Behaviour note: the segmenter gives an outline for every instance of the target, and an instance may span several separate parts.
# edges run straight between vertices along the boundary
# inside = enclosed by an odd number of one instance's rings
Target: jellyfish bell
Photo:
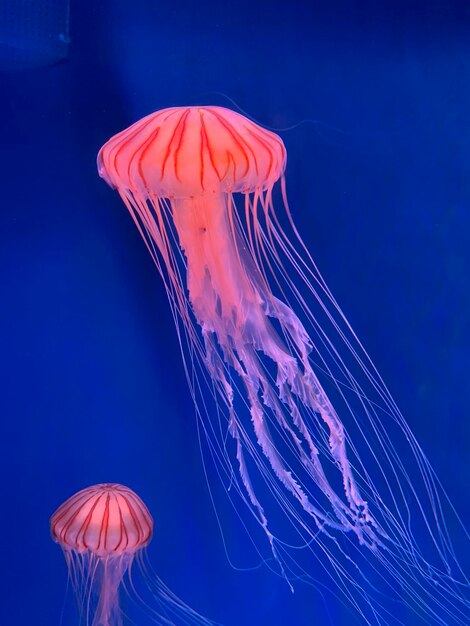
[[[342,594],[365,623],[401,623],[383,604],[383,596],[373,588],[379,578],[394,600],[411,608],[423,624],[462,625],[466,622],[468,584],[452,546],[443,512],[445,496],[428,462],[372,362],[336,302],[295,227],[288,207],[285,181],[286,151],[281,138],[237,113],[219,106],[175,107],[153,113],[111,138],[98,152],[98,173],[121,195],[163,279],[177,327],[191,393],[219,475],[230,483],[240,502],[246,503],[266,536],[280,572],[288,581],[311,574],[297,569],[296,555],[273,529],[264,498],[276,504],[301,544],[311,550],[336,592]],[[416,523],[435,552],[432,559],[418,546]],[[273,198],[273,188],[279,180],[285,214],[278,213]],[[207,408],[207,393],[212,391],[218,410]]]
[[[72,496],[57,509],[50,519],[51,538],[62,548],[69,571],[69,576],[77,596],[84,623],[93,626],[122,626],[123,622],[120,600],[121,586],[132,593],[155,624],[170,626],[174,623],[167,614],[185,619],[184,623],[202,626],[211,626],[211,622],[200,616],[173,594],[153,572],[145,557],[145,549],[152,538],[154,523],[150,512],[140,497],[128,487],[114,483],[104,483],[85,488]],[[132,568],[134,561],[138,563],[155,600],[161,607],[165,615],[159,614],[158,609],[145,603],[135,588],[132,576]],[[126,575],[128,580],[127,586],[125,582]]]
[[[275,134],[262,128],[237,113],[221,107],[176,107],[151,114],[117,135],[100,150],[98,157],[98,173],[114,188],[138,189],[143,193],[149,193],[161,198],[188,198],[213,193],[248,193],[256,190],[272,187],[285,170],[286,152],[282,140]],[[198,145],[198,153],[193,149]]]
[[[105,483],[82,490],[70,498],[58,508],[51,518],[51,533],[54,540],[61,545],[64,550],[73,550],[80,554],[90,551],[99,558],[121,557],[127,554],[131,558],[140,550],[146,547],[151,540],[154,525],[152,517],[143,501],[130,489],[119,484]]]

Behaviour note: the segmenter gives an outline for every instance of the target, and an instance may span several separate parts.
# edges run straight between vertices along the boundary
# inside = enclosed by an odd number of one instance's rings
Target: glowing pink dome
[[[271,187],[285,171],[286,153],[282,140],[275,134],[262,128],[236,112],[221,107],[209,106],[190,107],[177,107],[158,111],[140,120],[112,138],[103,146],[98,155],[98,168],[100,176],[114,188],[125,189],[159,197],[179,198],[221,192],[247,192]]]
[[[125,553],[134,553],[148,544],[153,533],[153,519],[145,504],[132,490],[120,484],[104,483],[84,489],[74,495],[58,508],[51,518],[51,533],[53,538],[65,550],[72,550],[79,553],[90,552],[100,557],[121,555]]]

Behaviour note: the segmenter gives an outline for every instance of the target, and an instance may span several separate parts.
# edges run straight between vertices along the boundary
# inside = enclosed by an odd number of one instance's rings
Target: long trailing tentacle
[[[340,309],[295,230],[284,195],[289,224],[298,240],[294,245],[273,208],[272,188],[245,195],[244,213],[237,211],[232,195],[217,198],[218,208],[226,216],[216,226],[225,232],[224,244],[209,242],[221,233],[208,232],[202,220],[203,202],[189,207],[198,210],[198,229],[184,223],[185,203],[140,197],[129,192],[121,193],[165,282],[185,363],[186,373],[208,445],[223,481],[227,479],[250,509],[267,536],[274,557],[286,578],[310,576],[295,570],[288,546],[273,531],[258,493],[259,477],[306,547],[316,545],[322,567],[365,623],[400,624],[399,617],[389,612],[374,589],[374,579],[380,580],[394,594],[398,584],[405,602],[427,623],[464,625],[469,606],[464,594],[467,582],[460,569],[445,523],[441,501],[442,491],[430,465],[370,359]],[[412,499],[442,564],[431,564],[423,554],[413,534]],[[421,499],[418,486],[394,445],[394,429],[407,440],[428,499]],[[219,404],[217,420],[205,420],[205,391],[210,390]],[[235,444],[235,460],[228,455],[226,435],[231,436]],[[359,565],[367,551],[375,557],[364,567]],[[195,243],[200,257],[195,261],[189,244]],[[243,416],[251,418],[251,435]],[[297,303],[297,315],[288,301]],[[342,490],[336,487],[340,475]]]

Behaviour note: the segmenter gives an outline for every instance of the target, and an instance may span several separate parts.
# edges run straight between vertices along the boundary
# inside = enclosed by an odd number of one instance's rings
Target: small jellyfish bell
[[[288,206],[285,177],[287,154],[281,138],[234,111],[213,105],[163,109],[143,118],[110,139],[98,153],[98,172],[119,193],[132,217],[164,281],[177,330],[190,389],[214,465],[237,509],[244,502],[266,537],[273,557],[269,564],[290,582],[301,579],[329,588],[349,604],[351,610],[364,624],[401,624],[409,622],[407,610],[414,613],[417,623],[462,626],[468,623],[468,581],[461,568],[450,535],[449,514],[455,530],[463,529],[433,470],[372,361],[338,305],[296,229]],[[314,554],[315,564],[304,567],[303,552]],[[275,187],[279,180],[281,193],[276,196]],[[217,406],[207,401],[211,393]]]
[[[169,626],[173,624],[187,623],[202,626],[213,624],[199,615],[174,595],[153,572],[144,552],[152,537],[154,525],[150,512],[139,496],[129,488],[119,484],[106,483],[92,486],[78,492],[61,505],[51,517],[50,526],[52,537],[62,548],[69,571],[69,577],[76,593],[81,613],[81,622],[87,626],[122,626],[123,620],[119,597],[121,587],[134,596],[154,623]],[[132,567],[134,560],[138,563],[158,607],[153,607],[144,601],[135,588],[132,576]]]

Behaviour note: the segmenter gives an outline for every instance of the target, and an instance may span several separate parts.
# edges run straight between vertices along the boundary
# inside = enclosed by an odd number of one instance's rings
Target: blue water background
[[[352,623],[340,605],[329,599],[328,614],[319,595],[300,584],[292,596],[286,584],[264,568],[241,572],[229,566],[203,474],[192,404],[186,386],[177,340],[163,285],[121,200],[96,176],[96,151],[111,135],[153,110],[175,105],[209,103],[232,106],[219,92],[227,94],[260,122],[279,129],[302,123],[281,134],[288,151],[288,191],[294,218],[325,278],[369,351],[463,518],[469,519],[470,173],[470,6],[468,2],[184,2],[83,0],[72,3],[70,58],[59,65],[1,77],[0,336],[1,347],[0,446],[2,566],[0,570],[0,625],[58,626],[65,594],[66,570],[62,554],[49,538],[48,517],[65,498],[89,484],[111,480],[129,485],[141,495],[155,516],[156,533],[148,555],[162,578],[194,608],[228,626],[302,626]],[[215,479],[215,492],[232,563],[241,568],[257,564],[256,557]],[[70,596],[63,617],[64,626],[78,623]],[[466,545],[456,546],[463,558]]]

